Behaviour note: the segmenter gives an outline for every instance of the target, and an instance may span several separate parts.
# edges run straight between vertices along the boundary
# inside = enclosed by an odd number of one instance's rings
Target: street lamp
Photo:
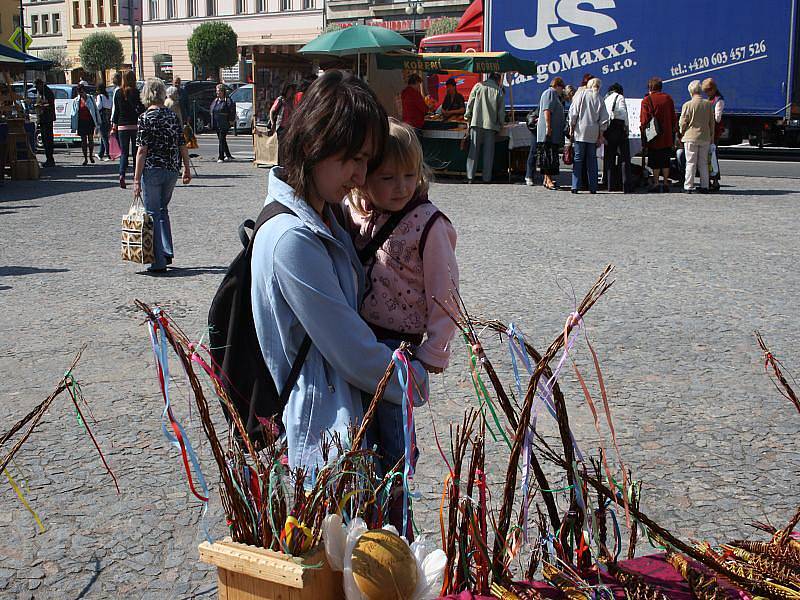
[[[416,33],[417,15],[422,15],[424,12],[423,0],[407,0],[407,5],[405,9],[405,13],[410,16],[413,15],[413,34],[414,46],[417,47]]]

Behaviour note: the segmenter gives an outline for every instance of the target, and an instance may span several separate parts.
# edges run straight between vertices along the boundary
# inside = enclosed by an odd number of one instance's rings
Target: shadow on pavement
[[[94,555],[94,571],[90,580],[89,581],[76,598],[76,600],[80,600],[85,597],[98,578],[103,569],[100,566],[100,559]]]
[[[161,278],[170,278],[189,277],[207,274],[223,274],[227,271],[228,267],[224,266],[201,266],[197,267],[169,267],[166,273],[151,274],[146,271],[137,272],[138,275],[142,275]]]
[[[743,188],[741,189],[728,189],[724,187],[714,195],[722,196],[731,195],[737,196],[739,195],[750,196],[772,196],[796,194],[797,190],[756,190]]]
[[[0,285],[0,291],[4,291],[8,290],[13,289],[12,286]]]
[[[10,277],[28,275],[47,273],[55,273],[68,272],[70,269],[50,268],[42,268],[19,266],[4,266],[0,268],[0,277],[6,276]]]

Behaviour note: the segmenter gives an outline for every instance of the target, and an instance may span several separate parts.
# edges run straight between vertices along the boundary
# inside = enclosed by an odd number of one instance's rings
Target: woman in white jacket
[[[594,78],[588,82],[584,92],[577,94],[571,105],[569,113],[569,119],[571,138],[574,144],[574,159],[571,192],[576,195],[581,186],[581,174],[585,162],[587,166],[588,178],[588,186],[591,194],[595,194],[597,190],[598,176],[598,168],[596,152],[597,147],[603,143],[603,132],[608,128],[609,116],[603,99],[599,94],[601,83],[600,79]]]
[[[609,124],[604,135],[606,142],[603,165],[603,181],[608,191],[612,191],[613,184],[612,179],[616,179],[616,169],[620,168],[623,193],[630,193],[632,184],[629,136],[629,116],[622,86],[616,82],[610,86],[604,102],[609,116]]]
[[[93,153],[95,128],[99,126],[101,122],[100,116],[94,98],[88,94],[83,84],[79,84],[77,88],[77,95],[73,101],[71,112],[71,131],[79,134],[81,141],[81,145],[84,158],[83,165],[86,165],[88,161],[95,162]]]

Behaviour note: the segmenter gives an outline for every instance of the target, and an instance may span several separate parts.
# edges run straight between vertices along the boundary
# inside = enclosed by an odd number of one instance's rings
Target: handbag
[[[146,212],[140,195],[136,195],[127,214],[123,215],[122,220],[121,245],[122,260],[140,264],[154,263],[154,227],[152,216]]]
[[[574,161],[574,152],[573,147],[570,143],[564,147],[563,155],[562,159],[565,165],[572,165]]]
[[[108,155],[110,159],[115,160],[119,159],[122,154],[117,135],[113,134],[109,136],[109,144]]]
[[[653,115],[645,125],[643,129],[643,135],[647,143],[652,142],[661,132],[661,128],[659,123],[655,115],[655,110],[652,105],[652,101],[650,101],[652,111]]]
[[[528,129],[532,132],[536,132],[539,118],[539,108],[534,109],[527,113],[526,118],[526,125]]]

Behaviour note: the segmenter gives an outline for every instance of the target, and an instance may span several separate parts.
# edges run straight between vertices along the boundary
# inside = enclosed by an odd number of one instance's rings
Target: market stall
[[[518,58],[507,52],[487,52],[483,53],[467,53],[381,54],[376,57],[376,69],[384,71],[396,71],[403,80],[411,73],[465,72],[486,74],[496,72],[529,75],[536,73],[536,63]],[[468,125],[464,119],[458,117],[446,119],[432,113],[426,119],[422,132],[422,141],[426,162],[439,173],[460,175],[466,172],[466,153],[462,146],[462,142],[468,134]],[[508,121],[496,139],[494,175],[508,174],[509,180],[512,172],[524,167],[524,163],[531,140],[531,135],[524,122],[517,121],[513,97],[513,82],[508,85]]]

